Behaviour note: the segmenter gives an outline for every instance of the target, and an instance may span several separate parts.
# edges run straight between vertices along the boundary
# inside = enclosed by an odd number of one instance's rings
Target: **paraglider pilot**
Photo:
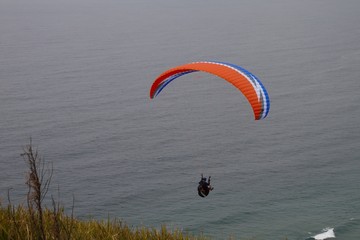
[[[201,174],[201,181],[199,182],[198,189],[198,194],[200,197],[204,197],[208,195],[210,191],[214,190],[213,189],[213,188],[210,184],[210,180],[211,176],[209,176],[208,181],[205,180],[207,179],[203,177],[203,174]]]

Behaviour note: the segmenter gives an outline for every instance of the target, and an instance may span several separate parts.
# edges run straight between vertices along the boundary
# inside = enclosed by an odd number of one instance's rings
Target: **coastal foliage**
[[[16,207],[10,205],[6,207],[0,205],[0,239],[26,239],[30,240],[45,239],[80,239],[107,240],[105,239],[113,240],[117,239],[142,240],[201,240],[209,239],[204,236],[194,236],[176,229],[170,231],[164,224],[160,229],[141,227],[132,228],[119,220],[105,220],[101,221],[95,220],[79,220],[65,214],[62,209],[56,212],[51,209],[43,209],[43,220],[42,222],[44,231],[43,234],[39,228],[34,228],[31,218],[31,214],[28,208],[20,206]]]

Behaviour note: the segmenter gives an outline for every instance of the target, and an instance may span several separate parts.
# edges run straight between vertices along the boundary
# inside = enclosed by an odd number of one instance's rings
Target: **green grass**
[[[63,210],[57,211],[45,209],[43,213],[43,224],[45,235],[45,239],[94,239],[108,240],[118,239],[141,240],[203,240],[210,239],[202,235],[196,236],[181,231],[177,229],[170,230],[164,225],[160,229],[141,227],[134,228],[129,226],[121,221],[117,220],[95,221],[97,220],[79,220],[66,215]],[[43,238],[36,225],[35,226],[31,218],[31,214],[27,208],[21,206],[15,207],[12,206],[4,207],[0,205],[0,239],[22,239],[35,240]]]

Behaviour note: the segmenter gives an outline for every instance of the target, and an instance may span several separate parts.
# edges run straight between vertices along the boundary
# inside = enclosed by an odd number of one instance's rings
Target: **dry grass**
[[[194,236],[183,232],[179,230],[168,230],[165,225],[158,229],[152,229],[143,227],[137,228],[132,228],[118,220],[97,221],[93,220],[81,221],[65,215],[63,210],[58,211],[57,215],[55,217],[53,210],[48,209],[44,209],[43,214],[43,224],[44,234],[38,232],[40,229],[34,229],[32,226],[31,214],[27,208],[21,206],[15,207],[9,205],[8,207],[0,206],[0,239],[21,239],[36,240],[43,237],[47,239],[99,239],[104,240],[109,239],[150,240],[204,240],[209,238],[202,236]]]

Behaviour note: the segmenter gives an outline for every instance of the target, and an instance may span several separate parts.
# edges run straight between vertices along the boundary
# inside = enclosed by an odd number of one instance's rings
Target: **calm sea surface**
[[[45,161],[53,163],[54,171],[51,194],[57,196],[60,191],[60,201],[70,209],[74,195],[76,216],[83,219],[94,218],[98,219],[119,218],[133,226],[159,227],[163,224],[196,234],[201,232],[216,239],[224,239],[229,236],[239,239],[275,240],[279,239],[304,240],[333,228],[338,240],[356,240],[360,237],[360,1],[356,0],[200,0],[196,1],[184,0],[87,0],[0,0],[0,201],[6,205],[8,188],[13,202],[24,202],[26,193],[25,178],[26,166],[20,154],[31,136]],[[269,92],[271,103],[270,115],[263,121],[254,121],[250,106],[240,92],[222,80],[205,73],[189,74],[169,85],[158,98],[150,101],[148,94],[153,80],[166,69],[177,65],[200,60],[217,60],[241,65],[259,77]],[[212,176],[214,191],[205,199],[199,198],[196,189],[201,173]]]

